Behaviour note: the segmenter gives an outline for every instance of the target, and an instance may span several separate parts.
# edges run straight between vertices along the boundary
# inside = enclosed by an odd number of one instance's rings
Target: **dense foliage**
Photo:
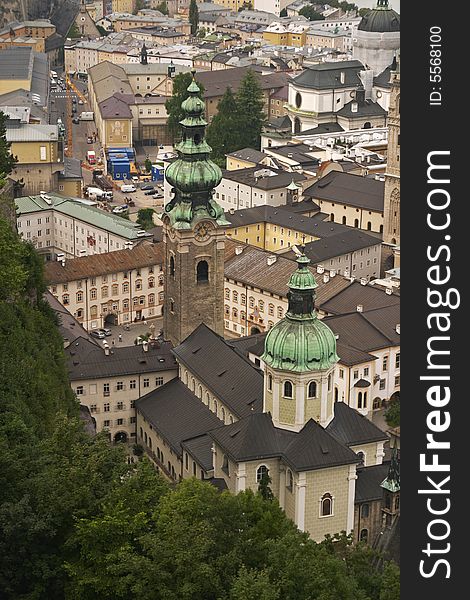
[[[144,209],[139,209],[137,217],[137,222],[141,225],[143,229],[150,229],[156,226],[153,221],[154,208],[142,208]]]
[[[311,21],[320,20],[324,20],[325,18],[322,14],[318,12],[310,5],[306,5],[299,11],[299,15],[304,16]]]
[[[389,426],[394,427],[398,427],[400,424],[400,402],[399,398],[392,400],[384,415],[386,421]]]
[[[10,174],[14,166],[18,159],[12,155],[10,151],[11,144],[6,139],[6,115],[0,110],[0,187],[3,179],[6,175]]]
[[[255,74],[250,68],[241,82],[239,89],[236,95],[228,87],[218,106],[218,110],[207,130],[207,140],[213,151],[211,157],[220,167],[225,167],[225,154],[248,147],[259,150],[262,127],[265,120],[263,94]]]
[[[181,129],[180,122],[185,116],[181,106],[184,100],[186,100],[189,96],[187,89],[191,83],[192,79],[191,73],[178,73],[173,80],[173,95],[166,101],[165,106],[168,116],[167,122],[169,130],[174,142],[181,138]],[[198,82],[197,82],[200,92],[199,97],[203,98],[204,87]]]
[[[267,478],[257,495],[250,491],[236,495],[220,493],[210,484],[192,478],[170,488],[145,458],[136,465],[128,465],[123,448],[110,445],[104,436],[88,437],[77,417],[78,407],[67,381],[62,345],[53,314],[43,300],[42,264],[32,247],[21,240],[0,220],[0,275],[3,285],[0,300],[0,506],[0,587],[2,600],[115,600],[133,598],[152,600],[399,600],[398,569],[388,563],[382,573],[372,568],[376,555],[365,546],[352,546],[344,535],[317,545],[296,528],[271,496]]]

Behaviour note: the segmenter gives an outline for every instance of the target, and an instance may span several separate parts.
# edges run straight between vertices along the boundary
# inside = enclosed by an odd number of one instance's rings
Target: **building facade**
[[[108,324],[123,325],[162,315],[163,299],[163,258],[161,245],[146,243],[131,250],[120,250],[115,253],[109,253],[64,260],[63,264],[57,260],[46,263],[45,275],[48,289],[87,330],[102,328]]]

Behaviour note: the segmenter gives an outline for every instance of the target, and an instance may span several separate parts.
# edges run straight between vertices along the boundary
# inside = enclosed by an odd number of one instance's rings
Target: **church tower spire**
[[[181,104],[185,117],[180,123],[182,130],[182,140],[176,147],[178,157],[166,168],[165,177],[171,186],[172,198],[167,204],[162,218],[163,224],[166,268],[165,275],[164,336],[177,346],[202,322],[222,336],[224,330],[223,309],[225,228],[228,224],[223,210],[213,197],[214,189],[221,181],[222,175],[220,168],[210,159],[211,148],[205,140],[205,130],[207,123],[203,117],[205,106],[195,79],[195,71],[193,71],[187,99]]]
[[[317,284],[309,267],[310,261],[303,252],[297,259],[297,268],[291,276],[288,286],[288,310],[284,318],[280,321],[268,332],[265,342],[265,348],[262,358],[265,364],[264,411],[271,413],[275,425],[298,432],[311,417],[325,428],[334,416],[333,403],[334,405],[332,378],[334,368],[338,360],[335,336],[328,326],[318,318],[315,309],[315,291]]]

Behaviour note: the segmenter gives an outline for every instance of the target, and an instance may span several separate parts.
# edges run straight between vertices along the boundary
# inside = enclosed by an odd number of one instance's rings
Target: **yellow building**
[[[112,13],[122,13],[133,14],[136,9],[136,0],[112,0]]]
[[[132,113],[127,103],[120,99],[113,96],[104,101],[99,104],[99,119],[96,119],[99,136],[103,148],[118,147],[132,147],[133,143],[132,130]]]
[[[246,0],[214,0],[214,3],[227,8],[234,12],[238,12],[240,8],[244,7],[247,3]]]
[[[272,22],[262,34],[264,40],[270,44],[282,46],[290,46],[301,47],[306,45],[307,33],[308,26],[306,25],[296,23],[292,23],[286,26],[278,22]]]
[[[0,38],[0,48],[1,50],[14,47],[28,46],[32,48],[35,52],[45,52],[45,39],[41,38],[36,38],[24,36],[19,36],[14,38]]]
[[[23,193],[29,195],[44,191],[57,190],[59,172],[63,170],[62,144],[59,140],[57,125],[40,125],[17,122],[17,126],[9,128],[8,124],[13,122],[13,118],[7,122],[6,137],[11,144],[10,150],[13,155],[17,157],[18,161],[15,165],[11,175],[16,180],[23,180],[24,184]]]

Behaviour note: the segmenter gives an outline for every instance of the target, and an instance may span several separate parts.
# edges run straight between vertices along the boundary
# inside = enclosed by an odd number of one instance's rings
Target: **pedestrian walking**
[[[119,342],[122,342],[122,334],[119,334],[118,339]]]
[[[112,344],[114,347],[115,343],[115,338],[113,338],[112,340]]]

